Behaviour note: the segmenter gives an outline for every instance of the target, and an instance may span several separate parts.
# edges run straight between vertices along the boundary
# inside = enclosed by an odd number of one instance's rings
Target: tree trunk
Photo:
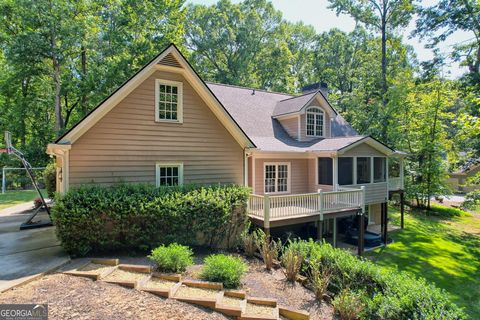
[[[383,123],[382,126],[381,137],[384,143],[388,143],[387,139],[388,129],[388,125],[389,123],[387,113],[387,92],[388,88],[387,83],[387,69],[386,46],[387,39],[386,30],[386,8],[384,8],[381,21],[381,43],[382,49],[381,47],[382,52],[381,63],[381,89],[382,109],[382,113],[381,118]]]
[[[86,48],[84,44],[82,44],[81,49],[81,58],[82,86],[81,101],[80,99],[81,110],[84,116],[85,115],[86,115],[88,110],[87,109],[87,99],[86,88],[85,84],[87,76],[87,57]]]

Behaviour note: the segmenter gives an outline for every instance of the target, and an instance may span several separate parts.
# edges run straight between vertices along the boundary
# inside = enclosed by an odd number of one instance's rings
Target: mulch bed
[[[59,274],[52,274],[22,286],[0,294],[0,303],[49,303],[49,319],[155,319],[191,319],[195,320],[208,319],[229,319],[229,318],[207,309],[170,299],[164,299],[148,293],[130,289],[109,283],[93,281],[89,279]]]
[[[0,294],[0,303],[49,303],[49,319],[193,319],[232,319],[223,315],[202,307],[170,299],[165,299],[148,293],[122,287],[114,284],[61,274],[57,273],[45,276],[38,280]],[[335,318],[333,314],[333,308],[328,304],[316,300],[313,292],[297,283],[288,283],[282,271],[278,270],[266,271],[261,261],[254,259],[249,261],[249,270],[242,280],[242,286],[241,290],[245,290],[250,297],[278,299],[278,305],[308,311],[312,319],[330,320]],[[196,255],[196,264],[188,268],[186,273],[181,276],[187,280],[200,280],[201,260],[203,256]],[[148,264],[148,259],[130,257],[125,259],[120,257],[121,263],[138,264]],[[237,301],[229,301],[225,304],[235,304]]]

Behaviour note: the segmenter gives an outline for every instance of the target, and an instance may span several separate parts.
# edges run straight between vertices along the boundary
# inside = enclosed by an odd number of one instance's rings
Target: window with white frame
[[[309,107],[306,111],[306,130],[307,136],[323,137],[324,135],[324,111],[318,107]]]
[[[165,186],[174,186],[183,184],[183,163],[156,163],[156,187]]]
[[[156,92],[155,110],[156,114],[155,117],[156,121],[183,122],[183,85],[181,82],[157,79],[155,92]]]
[[[386,158],[384,157],[374,157],[374,181],[375,183],[380,182],[385,182],[386,180]]]
[[[265,163],[264,170],[264,193],[284,193],[289,192],[289,186],[290,178],[289,173],[290,163]]]

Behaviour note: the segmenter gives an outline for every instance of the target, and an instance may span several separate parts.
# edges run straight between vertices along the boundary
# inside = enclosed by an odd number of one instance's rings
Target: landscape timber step
[[[110,273],[106,276],[101,278],[100,280],[105,282],[120,285],[129,288],[137,288],[139,284],[149,280],[148,279],[151,277],[151,266],[141,265],[119,264],[115,270]],[[114,279],[115,273],[125,272],[135,274],[135,277],[139,277],[139,279]],[[141,275],[144,274],[144,276]]]
[[[223,296],[223,284],[221,283],[208,282],[198,281],[183,281],[180,286],[172,297],[177,300],[190,303],[199,305],[210,308],[214,310],[219,297]],[[202,296],[201,292],[199,295],[184,296],[180,295],[183,290],[188,292],[188,288],[194,288],[199,289],[200,293],[203,289],[204,293],[208,293],[212,295],[210,297]],[[211,293],[213,290],[213,294]]]
[[[164,274],[152,272],[151,266],[143,265],[119,264],[119,259],[93,259],[75,270],[63,272],[69,275],[80,276],[128,287],[151,293],[162,297],[175,299],[181,301],[202,306],[207,307],[215,311],[235,318],[239,320],[277,320],[281,316],[287,319],[296,320],[306,320],[310,319],[309,313],[282,306],[278,306],[276,299],[248,297],[245,291],[233,290],[224,290],[222,283],[198,281],[182,280],[180,275]],[[210,297],[192,296],[179,296],[178,291],[182,286],[191,288],[208,289]],[[132,280],[118,280],[108,279],[116,270],[120,270],[130,272],[144,274],[140,279]],[[247,313],[247,305],[266,306],[264,307],[271,309],[271,314],[259,313]],[[84,271],[80,270],[91,264],[98,264],[111,267],[98,273]],[[176,283],[167,288],[149,286],[149,281],[157,281],[162,280],[172,282]],[[225,298],[239,299],[239,307],[223,303]],[[212,294],[211,290],[216,291]]]
[[[279,309],[277,305],[277,299],[258,298],[250,297],[245,300],[246,302],[245,309],[243,310],[241,315],[238,319],[245,320],[275,320],[279,319]],[[248,310],[250,304],[253,307],[257,307],[271,309],[270,314],[260,313],[249,313]]]
[[[73,270],[62,272],[65,274],[69,275],[89,278],[94,280],[98,280],[114,271],[116,267],[119,263],[119,259],[93,259],[88,262]],[[105,267],[103,270],[96,272],[94,270],[86,270],[90,266],[94,265],[104,265]]]
[[[181,275],[176,275],[162,274],[154,272],[149,279],[138,284],[137,289],[143,291],[147,292],[166,298],[171,298],[181,285]],[[152,284],[156,282],[172,282],[172,286],[168,285],[162,286],[154,285]]]

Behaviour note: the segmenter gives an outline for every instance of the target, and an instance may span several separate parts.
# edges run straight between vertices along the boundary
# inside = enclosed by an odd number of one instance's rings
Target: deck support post
[[[336,248],[337,246],[337,219],[335,216],[333,219],[333,247]]]
[[[401,229],[404,229],[404,200],[405,202],[404,195],[404,191],[400,192],[400,204],[401,220]]]
[[[318,220],[317,223],[317,239],[318,241],[322,241],[323,237],[323,220]]]
[[[358,228],[359,232],[358,243],[358,255],[361,257],[364,251],[364,245],[365,231],[364,220],[364,216],[363,212],[359,212],[358,215],[359,219],[357,220],[359,221]]]
[[[264,220],[263,222],[264,230],[267,236],[271,235],[270,234],[270,199],[268,195],[264,195]]]
[[[381,204],[381,215],[382,219],[381,230],[382,240],[385,246],[387,245],[387,240],[388,220],[388,203],[386,202]]]

